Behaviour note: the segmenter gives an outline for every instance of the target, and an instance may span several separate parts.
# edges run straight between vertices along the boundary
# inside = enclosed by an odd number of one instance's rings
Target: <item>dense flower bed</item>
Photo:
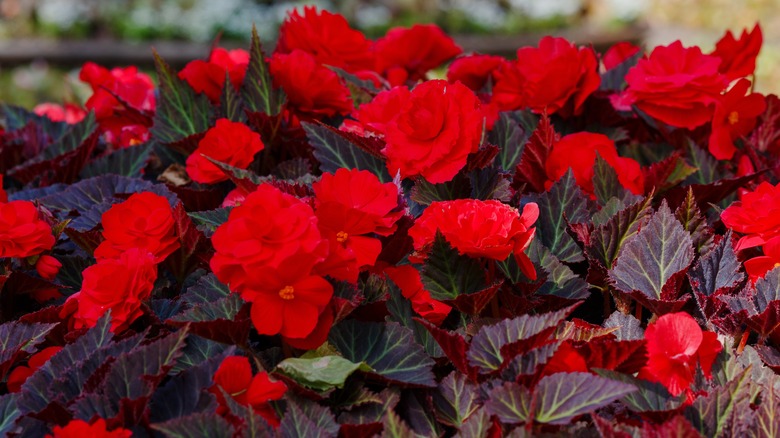
[[[780,268],[780,99],[753,92],[751,80],[761,43],[761,28],[722,37],[712,54],[676,43],[646,51],[624,42],[601,54],[553,36],[518,51],[516,60],[463,52],[448,36],[432,24],[394,30],[372,42],[339,16],[307,7],[288,15],[275,50],[266,56],[255,34],[249,51],[214,48],[208,60],[194,60],[178,73],[157,56],[157,84],[136,69],[83,65],[80,76],[95,92],[84,105],[44,103],[31,112],[7,103],[0,106],[0,172],[5,175],[0,208],[0,343],[0,433],[25,436],[393,436],[523,436],[543,433],[611,436],[775,436],[779,401],[774,374],[780,367]],[[434,69],[446,67],[446,79],[429,79]]]

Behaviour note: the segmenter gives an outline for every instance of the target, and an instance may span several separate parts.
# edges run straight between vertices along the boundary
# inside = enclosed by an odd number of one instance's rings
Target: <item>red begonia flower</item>
[[[580,132],[567,135],[554,144],[545,164],[548,179],[546,186],[550,186],[567,172],[570,167],[578,184],[587,194],[592,195],[594,190],[593,182],[594,168],[597,153],[616,171],[620,184],[635,194],[642,194],[644,190],[644,177],[641,171],[639,163],[630,158],[619,157],[614,142],[603,134]]]
[[[51,228],[47,223],[40,219],[38,210],[31,201],[16,200],[0,205],[0,257],[15,257],[20,258],[29,257],[51,249],[56,244]]]
[[[332,116],[336,114],[349,114],[354,108],[349,90],[334,71],[322,65],[318,64],[313,56],[301,50],[297,49],[289,53],[275,53],[270,60],[270,70],[275,84],[283,89],[288,99],[288,104],[291,108],[305,116],[314,117],[319,115]]]
[[[117,428],[108,432],[106,422],[103,418],[99,418],[91,424],[79,419],[73,419],[65,426],[55,426],[52,430],[52,434],[47,434],[45,438],[130,438],[132,435],[132,431],[124,428]]]
[[[102,215],[103,235],[105,239],[96,249],[94,254],[96,258],[115,258],[125,251],[132,248],[141,248],[153,254],[159,262],[178,249],[180,245],[176,232],[172,209],[167,199],[152,192],[143,192],[134,194],[123,202],[114,205]]]
[[[342,129],[364,136],[384,136],[387,129],[387,125],[399,115],[409,99],[410,93],[409,89],[404,86],[399,86],[391,89],[383,91],[378,94],[369,102],[363,104],[351,114],[357,121],[347,120],[343,122]]]
[[[718,354],[723,348],[714,332],[703,332],[696,321],[688,313],[681,312],[662,315],[653,323],[649,324],[645,332],[645,337],[647,341],[648,359],[647,365],[640,371],[639,377],[644,379],[658,382],[664,385],[672,395],[677,396],[687,389],[694,380],[697,363],[701,366],[705,376],[710,378],[712,365]]]
[[[228,411],[227,404],[220,388],[230,395],[237,402],[245,406],[250,406],[273,426],[278,427],[279,421],[273,410],[269,408],[268,402],[281,399],[287,390],[287,386],[283,382],[271,381],[268,376],[267,372],[263,371],[253,377],[251,366],[248,359],[242,356],[229,356],[223,360],[214,375],[214,385],[210,390],[216,397],[221,411]]]
[[[79,78],[90,85],[94,94],[87,100],[85,107],[89,110],[94,110],[97,120],[110,143],[123,147],[144,141],[148,138],[148,130],[151,126],[152,121],[146,122],[140,121],[135,114],[129,114],[126,104],[134,111],[147,112],[153,112],[156,106],[155,93],[155,87],[150,77],[143,73],[139,73],[137,67],[117,68],[110,70],[89,61],[81,69]]]
[[[49,255],[41,255],[36,262],[35,267],[39,275],[44,279],[51,280],[55,278],[59,271],[62,266],[61,262],[55,258]]]
[[[373,47],[377,57],[377,70],[387,78],[391,85],[404,85],[407,81],[416,82],[424,78],[427,72],[461,53],[462,49],[447,35],[437,26],[433,24],[418,24],[408,28],[395,28],[388,31],[385,36],[377,40]]]
[[[277,267],[262,266],[249,272],[251,286],[242,292],[242,296],[248,301],[252,302],[251,319],[258,333],[266,335],[280,334],[286,338],[303,339],[310,335],[317,326],[319,317],[333,295],[333,286],[321,276],[309,275],[314,265],[313,258],[308,254],[292,256],[280,262]]]
[[[639,60],[638,64],[630,69],[625,79],[628,85],[626,93],[628,100],[640,110],[657,120],[672,126],[693,129],[711,120],[714,106],[729,81],[717,70],[721,60],[714,56],[704,55],[698,47],[685,48],[679,40],[669,45],[656,47],[648,58]]]
[[[780,266],[780,236],[768,240],[762,247],[764,255],[751,258],[744,262],[745,269],[751,282],[754,283],[759,279],[764,277],[768,271]]]
[[[422,83],[414,88],[403,106],[399,115],[387,124],[385,136],[387,144],[383,151],[387,159],[387,165],[390,175],[396,175],[399,171],[402,178],[420,175],[432,183],[441,183],[449,181],[465,166],[469,154],[477,151],[480,143],[484,117],[479,101],[471,90],[459,83],[450,84],[442,80],[433,80]]]
[[[776,186],[766,182],[761,182],[754,191],[743,194],[741,200],[733,203],[721,213],[721,220],[727,227],[739,233],[745,234],[734,247],[737,251],[765,244],[768,240],[780,235],[780,184]]]
[[[358,271],[363,268],[373,266],[382,249],[380,240],[372,235],[377,234],[385,237],[395,231],[395,223],[403,214],[398,205],[398,187],[392,183],[381,183],[374,173],[355,169],[351,170],[342,168],[337,170],[335,174],[325,173],[319,182],[313,184],[316,207],[315,212],[322,235],[330,241],[331,251],[325,265],[331,257],[336,257],[353,266],[339,272],[346,275],[340,275],[318,269],[318,271],[345,281],[356,282]]]
[[[215,48],[210,54],[208,61],[196,60],[189,62],[178,75],[182,79],[186,80],[196,92],[206,94],[212,103],[219,103],[225,84],[226,76],[229,76],[231,83],[235,89],[239,88],[244,78],[249,61],[249,53],[243,49],[227,50],[223,48]]]
[[[459,81],[471,89],[476,92],[480,91],[487,83],[490,79],[494,84],[496,81],[496,73],[501,66],[508,62],[505,58],[499,56],[474,54],[476,55],[463,56],[454,60],[450,65],[447,72],[447,80],[452,83]]]
[[[48,347],[34,354],[29,358],[27,366],[21,365],[14,368],[8,376],[7,381],[7,387],[9,392],[19,392],[24,383],[35,371],[41,367],[54,355],[62,349],[62,347],[54,346],[56,347]]]
[[[600,77],[598,73],[598,62],[595,54],[591,48],[578,48],[566,39],[548,36],[541,39],[538,47],[525,47],[517,50],[517,61],[504,64],[497,73],[497,82],[493,89],[493,101],[502,110],[513,110],[527,107],[537,113],[547,112],[549,114],[560,113],[564,116],[580,114],[584,101],[600,86]]]
[[[186,170],[192,180],[204,184],[211,184],[227,180],[228,176],[213,163],[207,159],[204,155],[213,159],[241,169],[246,169],[252,162],[256,154],[264,149],[264,145],[259,135],[244,124],[239,122],[235,122],[223,118],[217,120],[214,127],[208,130],[205,135],[199,142],[196,150],[186,159]]]
[[[395,267],[389,267],[384,270],[385,274],[397,285],[404,297],[410,300],[413,310],[430,322],[435,325],[441,325],[449,314],[453,307],[432,298],[429,291],[425,290],[419,271],[409,264]]]
[[[628,42],[620,42],[611,46],[605,53],[602,58],[602,62],[604,66],[605,70],[610,70],[616,67],[639,52],[641,49],[633,44]]]
[[[335,317],[333,309],[331,305],[327,305],[321,313],[318,318],[317,324],[312,332],[304,338],[293,338],[283,337],[284,342],[294,348],[302,350],[311,350],[316,349],[326,342],[331,328],[335,320]]]
[[[212,243],[216,251],[210,262],[212,270],[221,281],[229,286],[232,290],[243,294],[247,286],[259,286],[251,283],[250,273],[262,267],[276,268],[284,260],[296,255],[311,255],[314,263],[322,261],[327,255],[328,242],[322,238],[314,212],[310,205],[268,184],[261,184],[255,192],[249,194],[241,205],[231,210],[228,220],[217,229],[212,237]]]
[[[712,122],[712,129],[709,141],[709,151],[715,158],[723,160],[731,159],[736,151],[733,141],[751,132],[756,124],[757,118],[764,113],[766,106],[764,96],[758,93],[750,93],[746,95],[750,87],[750,81],[741,79],[728,91],[722,97],[716,104]]]
[[[415,250],[423,253],[434,240],[438,230],[451,246],[462,254],[474,257],[483,257],[500,261],[504,260],[513,253],[523,273],[532,280],[536,278],[535,268],[527,255],[523,252],[530,244],[535,232],[533,226],[540,212],[536,203],[527,203],[521,214],[514,208],[495,200],[458,199],[453,201],[433,202],[415,222],[408,232],[413,241]]]
[[[83,272],[82,290],[68,298],[61,312],[62,317],[74,314],[75,328],[94,327],[107,310],[111,309],[111,330],[116,333],[124,329],[142,314],[141,307],[142,302],[150,297],[157,277],[157,263],[154,255],[144,249],[133,248],[120,254],[117,258],[101,259],[94,265],[87,267]]]
[[[354,73],[364,70],[374,70],[375,57],[371,49],[372,43],[359,31],[352,29],[343,16],[325,11],[319,11],[313,6],[303,7],[303,16],[298,9],[291,10],[279,30],[279,37],[275,53],[287,54],[300,50],[314,57],[317,64],[338,67]]]
[[[33,112],[38,115],[47,117],[54,122],[65,122],[69,124],[74,124],[82,120],[86,116],[87,112],[82,108],[75,104],[67,103],[63,106],[52,103],[42,103],[37,105],[33,108]]]
[[[739,39],[735,39],[731,31],[727,31],[723,37],[716,43],[716,48],[710,55],[720,58],[721,60],[718,70],[727,77],[730,81],[748,76],[754,73],[756,65],[756,59],[760,51],[763,41],[762,31],[758,22],[750,33],[744,28]]]

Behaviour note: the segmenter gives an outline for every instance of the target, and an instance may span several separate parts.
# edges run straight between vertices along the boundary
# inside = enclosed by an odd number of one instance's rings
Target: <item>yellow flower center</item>
[[[294,299],[294,288],[291,286],[286,286],[279,291],[279,296],[284,300],[290,300]]]
[[[341,231],[336,234],[336,240],[340,243],[344,243],[348,238],[348,234],[346,233],[347,232]]]
[[[729,114],[728,119],[729,123],[732,125],[736,124],[739,120],[739,115],[737,111],[733,111]]]

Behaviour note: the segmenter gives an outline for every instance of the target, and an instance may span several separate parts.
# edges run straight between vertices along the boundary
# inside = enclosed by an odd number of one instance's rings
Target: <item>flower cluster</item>
[[[94,91],[85,103],[41,104],[32,111],[0,104],[0,198],[0,390],[1,432],[39,436],[244,436],[329,436],[616,435],[637,436],[759,434],[763,424],[776,424],[776,395],[767,376],[780,368],[777,286],[780,276],[780,98],[754,92],[754,69],[762,38],[760,26],[736,36],[728,32],[710,53],[677,42],[648,51],[624,41],[599,54],[590,44],[549,36],[516,51],[516,59],[463,51],[439,27],[429,24],[393,29],[373,40],[354,28],[341,15],[306,7],[288,12],[274,50],[265,53],[255,32],[249,50],[214,47],[208,56],[176,70],[156,56],[158,87],[135,67],[109,69],[87,62],[79,75]]]

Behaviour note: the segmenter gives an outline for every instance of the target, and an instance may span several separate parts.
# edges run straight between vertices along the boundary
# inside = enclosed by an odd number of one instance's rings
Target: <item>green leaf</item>
[[[154,122],[151,132],[152,137],[165,144],[170,144],[178,142],[192,135],[204,132],[210,128],[210,119],[212,115],[212,108],[206,94],[198,94],[183,80],[179,78],[175,70],[170,67],[160,56],[157,52],[154,52],[155,65],[159,84],[159,96],[155,113]]]
[[[533,415],[533,405],[534,401],[531,393],[528,389],[513,382],[506,382],[501,386],[494,388],[490,393],[489,399],[485,403],[485,409],[491,415],[497,416],[502,423],[510,424],[523,423],[530,421]]]
[[[584,248],[589,260],[596,262],[607,269],[612,267],[620,251],[627,240],[636,234],[650,218],[652,214],[651,203],[652,199],[648,197],[620,211],[609,219],[606,223],[597,227],[591,232],[589,241]]]
[[[0,396],[0,435],[5,436],[10,436],[10,433],[16,428],[15,424],[17,419],[22,416],[17,404],[17,399],[18,395],[13,393]]]
[[[279,434],[281,438],[320,437],[336,437],[339,430],[339,426],[327,407],[320,406],[314,402],[301,399],[297,400],[293,399],[288,401],[287,410],[279,428]]]
[[[274,116],[280,113],[286,98],[283,91],[281,89],[274,87],[269,68],[256,28],[253,26],[250,50],[250,59],[241,89],[242,96],[246,106],[250,111],[263,113],[270,116]]]
[[[225,208],[218,208],[213,210],[193,212],[187,213],[196,225],[196,227],[208,237],[210,237],[216,230],[219,226],[226,222],[233,207],[229,207]]]
[[[525,341],[530,343],[534,337],[543,336],[550,333],[574,310],[574,305],[554,312],[537,315],[525,315],[512,319],[505,319],[496,324],[482,327],[473,338],[467,354],[469,364],[477,368],[483,373],[497,372],[505,362],[514,358],[512,357],[504,357],[502,351],[505,347]]]
[[[767,438],[780,436],[780,398],[777,393],[775,387],[775,382],[776,378],[772,378],[767,384],[763,386],[763,391],[761,397],[761,403],[756,411],[756,418],[752,425],[749,435],[752,438]]]
[[[659,383],[636,378],[630,375],[609,370],[599,369],[594,371],[602,377],[610,379],[636,387],[637,391],[626,395],[622,398],[622,402],[635,412],[656,412],[673,410],[677,408],[682,404],[684,396],[678,397],[673,397],[663,385]]]
[[[170,318],[170,321],[178,322],[182,323],[187,322],[204,322],[220,320],[228,320],[232,321],[244,304],[244,300],[237,294],[232,294],[218,299],[214,301],[197,304],[189,308]]]
[[[414,180],[414,185],[410,192],[410,196],[413,201],[419,204],[427,206],[436,201],[444,201],[469,198],[472,193],[472,188],[470,180],[466,175],[458,172],[453,179],[447,182],[436,184],[431,183],[421,177]]]
[[[634,386],[586,373],[557,373],[541,379],[534,390],[535,408],[535,420],[542,423],[560,425],[569,423],[574,417],[590,412],[607,405],[624,396],[637,390]]]
[[[90,111],[85,118],[75,124],[69,126],[69,129],[56,141],[47,147],[37,156],[33,159],[26,163],[48,161],[64,154],[75,150],[85,142],[92,134],[96,132],[98,126],[94,112]]]
[[[527,252],[531,261],[541,266],[544,271],[548,274],[547,280],[535,293],[539,295],[550,295],[572,300],[576,300],[587,299],[590,294],[588,290],[588,283],[581,277],[577,275],[567,266],[559,260],[546,248],[537,240],[533,240]]]
[[[216,413],[202,412],[160,423],[151,424],[151,428],[161,433],[168,438],[187,438],[196,436],[207,438],[232,438],[235,432],[233,426],[225,419]]]
[[[370,154],[351,141],[336,129],[320,123],[301,122],[308,139],[314,150],[313,154],[320,164],[320,169],[324,172],[329,172],[333,173],[340,168],[366,170],[372,172],[383,182],[391,182],[393,178],[389,174],[383,160]]]
[[[710,184],[721,178],[718,171],[718,160],[713,157],[708,151],[698,146],[690,139],[686,148],[686,152],[691,165],[698,170],[689,176],[686,181],[689,183],[702,184]]]
[[[572,237],[567,232],[567,223],[584,223],[590,220],[591,205],[589,200],[576,183],[571,168],[547,192],[537,195],[531,196],[530,200],[537,203],[540,211],[539,217],[536,223],[536,238],[563,262],[569,263],[583,261],[584,257],[579,247]]]
[[[638,291],[653,299],[663,299],[665,284],[677,273],[685,270],[692,263],[694,256],[692,239],[672,213],[664,202],[645,227],[627,240],[618,257],[615,267],[608,272],[616,288],[627,293]]]
[[[0,366],[14,357],[20,352],[32,353],[36,352],[36,346],[45,340],[45,336],[58,324],[39,324],[41,323],[29,324],[21,323],[16,321],[12,321],[0,325]]]
[[[115,174],[130,177],[140,177],[149,159],[152,148],[152,143],[145,143],[145,144],[119,149],[109,154],[99,158],[91,162],[83,168],[80,174],[80,178],[86,178],[108,174]]]
[[[729,230],[712,249],[698,260],[688,272],[688,277],[694,292],[706,296],[712,296],[718,292],[735,288],[744,280],[745,276],[741,271],[741,264],[738,260],[732,244],[732,234]]]
[[[353,320],[344,320],[332,328],[329,337],[330,342],[335,346],[344,357],[354,363],[364,362],[374,369],[375,373],[391,381],[412,386],[432,387],[436,385],[432,369],[434,362],[414,340],[412,331],[393,322],[386,323],[361,322]]]
[[[223,91],[220,98],[220,116],[228,119],[234,122],[246,123],[247,117],[244,108],[243,101],[239,93],[233,85],[229,77],[229,73],[225,71],[226,78],[224,84]]]
[[[393,410],[388,410],[384,418],[383,425],[383,431],[381,435],[382,438],[403,438],[416,437],[418,436]]]
[[[534,116],[526,112],[517,111],[515,112],[502,112],[499,116],[488,136],[488,142],[495,145],[499,148],[499,152],[495,159],[495,163],[503,170],[509,172],[513,172],[519,163],[523,150],[524,146],[534,129],[536,124],[536,120]]]
[[[744,412],[749,409],[750,400],[749,396],[751,367],[749,366],[725,386],[712,389],[708,395],[697,398],[690,407],[686,409],[685,416],[699,432],[708,437],[720,436],[725,429],[733,413]]]
[[[460,254],[456,249],[452,248],[441,233],[437,231],[436,236],[424,266],[421,271],[421,278],[426,290],[430,292],[432,298],[439,300],[454,299],[461,295],[474,293],[484,289],[485,273],[479,260]]]
[[[433,395],[433,403],[437,419],[443,424],[459,428],[463,425],[464,421],[468,418],[480,407],[478,394],[474,385],[466,380],[466,376],[456,371],[453,371],[441,381],[436,392]]]
[[[388,280],[387,286],[389,297],[386,304],[393,321],[397,322],[413,331],[416,342],[422,345],[428,355],[435,358],[444,357],[444,352],[428,330],[419,322],[415,320],[412,308],[411,303],[408,299],[404,297],[399,289],[392,281]]]
[[[371,367],[364,363],[354,363],[339,356],[324,356],[322,357],[308,359],[300,358],[287,358],[278,364],[277,368],[286,375],[302,385],[320,391],[325,391],[335,387],[342,388],[346,380],[351,374],[358,370],[365,371],[372,371]]]
[[[594,174],[592,179],[595,195],[600,204],[604,205],[612,198],[623,199],[631,193],[623,187],[614,168],[610,165],[597,153],[596,160],[593,168]]]
[[[694,195],[692,188],[689,188],[685,198],[681,205],[675,210],[675,216],[683,226],[685,230],[691,234],[696,249],[699,253],[712,244],[714,232],[713,229],[708,225],[707,220],[701,213]]]
[[[455,437],[458,438],[484,437],[488,436],[489,431],[493,425],[489,414],[484,406],[481,406],[463,423]]]

